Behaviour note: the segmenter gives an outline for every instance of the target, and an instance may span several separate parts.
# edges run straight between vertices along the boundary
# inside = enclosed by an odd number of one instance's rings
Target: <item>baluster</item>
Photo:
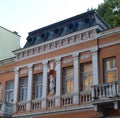
[[[106,89],[106,97],[110,96],[109,95],[109,86],[107,84]]]
[[[98,98],[98,93],[97,89],[98,91],[97,87],[94,88],[95,92],[94,95],[94,99]]]
[[[51,99],[51,108],[53,108],[53,101]]]
[[[102,89],[103,93],[103,97],[105,97],[105,86],[103,86]]]
[[[39,103],[39,110],[40,108],[40,101]]]
[[[69,98],[66,98],[67,102],[67,106],[69,103]]]
[[[65,107],[65,98],[63,98],[63,103]]]
[[[99,87],[96,87],[96,96],[99,100]]]
[[[110,84],[109,87],[109,95],[111,98],[112,94],[112,84]]]
[[[32,103],[32,109],[34,109],[34,103]]]
[[[87,97],[84,93],[84,103],[86,103],[86,102],[87,98],[86,100]]]
[[[51,99],[49,102],[49,108],[51,108]]]
[[[101,98],[101,88],[103,87],[99,87],[99,98]]]
[[[83,93],[83,104],[85,101],[85,97]]]
[[[34,107],[34,111],[36,108],[36,102],[33,103]]]
[[[53,108],[53,100],[51,100],[51,108]]]
[[[88,101],[86,102],[90,102],[90,93],[88,93]]]
[[[52,100],[52,108],[54,108],[54,100]]]
[[[72,99],[70,97],[70,106],[72,103]]]

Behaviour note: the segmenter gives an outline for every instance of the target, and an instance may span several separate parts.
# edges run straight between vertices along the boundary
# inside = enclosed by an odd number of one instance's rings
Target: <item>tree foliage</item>
[[[110,27],[114,27],[120,25],[120,0],[104,0],[104,3],[103,3],[99,5],[98,4],[97,12],[108,24]]]

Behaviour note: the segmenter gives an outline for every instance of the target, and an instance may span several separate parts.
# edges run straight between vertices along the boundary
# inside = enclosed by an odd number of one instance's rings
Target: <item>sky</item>
[[[11,31],[17,31],[21,38],[20,44],[22,48],[25,45],[27,36],[28,36],[28,33],[32,31],[43,27],[57,22],[73,16],[86,12],[88,8],[92,8],[94,9],[98,7],[98,5],[104,2],[104,0],[0,0],[0,26],[1,26]]]

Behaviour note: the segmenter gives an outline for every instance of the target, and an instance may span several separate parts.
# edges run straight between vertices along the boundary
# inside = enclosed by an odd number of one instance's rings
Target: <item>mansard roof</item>
[[[97,25],[99,26],[99,28],[95,30],[100,31],[102,31],[108,29],[109,27],[101,17],[97,14],[95,10],[91,10],[91,11],[86,12],[82,14],[72,17],[56,23],[49,25],[39,29],[35,30],[31,32],[29,32],[29,34],[26,40],[27,40],[27,41],[24,47],[25,48],[38,44],[44,42],[55,39],[55,38],[63,36],[68,34],[71,33],[87,28]]]

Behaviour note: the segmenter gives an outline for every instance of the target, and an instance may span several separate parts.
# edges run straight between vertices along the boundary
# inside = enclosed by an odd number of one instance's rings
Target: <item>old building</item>
[[[0,60],[3,60],[14,57],[16,56],[11,52],[13,51],[20,48],[20,37],[16,31],[13,32],[1,26],[0,27]]]
[[[27,42],[23,48],[15,51],[16,59],[12,62],[5,64],[0,67],[0,78],[1,86],[0,90],[1,100],[1,109],[0,113],[3,117],[5,116],[17,118],[56,118],[81,118],[99,118],[103,117],[114,118],[119,118],[120,114],[119,108],[120,106],[119,100],[120,102],[120,84],[119,80],[120,76],[120,27],[116,27],[111,29],[99,15],[93,10],[50,25],[36,30],[29,33],[29,35],[27,38]]]

